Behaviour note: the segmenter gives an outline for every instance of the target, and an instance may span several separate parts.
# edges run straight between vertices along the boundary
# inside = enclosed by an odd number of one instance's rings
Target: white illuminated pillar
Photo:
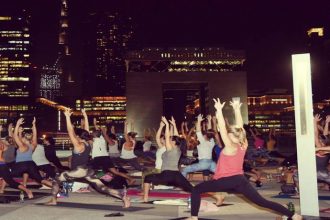
[[[319,216],[318,190],[317,185],[315,150],[314,136],[313,115],[312,86],[311,88],[311,75],[310,54],[294,54],[292,57],[293,81],[294,91],[294,100],[295,118],[296,132],[297,150],[298,162],[299,180],[300,202],[301,214],[309,216]]]

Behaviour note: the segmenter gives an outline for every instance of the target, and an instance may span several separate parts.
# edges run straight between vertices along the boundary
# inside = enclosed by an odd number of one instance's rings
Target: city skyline
[[[310,3],[295,1],[286,2],[268,1],[267,4],[260,1],[253,2],[235,1],[230,3],[222,1],[133,1],[86,1],[84,5],[74,0],[69,2],[70,9],[69,16],[73,41],[72,52],[74,58],[75,71],[81,72],[83,67],[79,64],[81,48],[81,43],[77,36],[83,32],[81,19],[89,12],[117,12],[132,17],[135,28],[135,47],[139,48],[148,47],[175,47],[194,46],[198,47],[213,46],[222,46],[228,49],[241,49],[246,51],[247,55],[248,89],[266,89],[271,85],[275,88],[282,87],[291,90],[292,86],[291,67],[291,54],[306,51],[308,42],[307,30],[312,27],[324,26],[329,23],[329,12],[330,5],[323,1]],[[58,29],[60,1],[54,1],[49,4],[39,0],[33,0],[28,3],[17,0],[11,2],[0,10],[5,11],[15,6],[20,5],[31,8],[32,20],[32,37],[34,41],[34,55],[32,59],[36,65],[41,65],[54,63],[57,55],[56,44]],[[327,30],[325,26],[325,37],[327,37]]]

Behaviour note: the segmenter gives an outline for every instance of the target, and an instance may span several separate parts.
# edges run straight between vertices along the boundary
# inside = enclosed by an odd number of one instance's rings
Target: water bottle
[[[190,196],[187,200],[187,207],[190,211],[191,207],[191,198]]]
[[[20,199],[20,203],[24,203],[24,196],[25,198],[24,193],[21,189],[19,197]]]
[[[67,182],[63,182],[63,195],[67,197],[68,197],[68,183]]]

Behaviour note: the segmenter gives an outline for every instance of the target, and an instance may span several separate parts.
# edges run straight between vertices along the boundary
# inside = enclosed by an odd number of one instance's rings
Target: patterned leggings
[[[69,171],[65,171],[55,177],[55,181],[53,182],[52,191],[52,196],[56,199],[58,192],[59,192],[61,183],[65,182],[66,181],[71,182],[75,181],[80,182],[87,183],[91,186],[98,192],[102,194],[108,195],[122,200],[125,195],[119,191],[117,190],[112,189],[106,186],[94,175],[94,171],[92,169],[85,167],[80,167],[80,166],[75,169]]]

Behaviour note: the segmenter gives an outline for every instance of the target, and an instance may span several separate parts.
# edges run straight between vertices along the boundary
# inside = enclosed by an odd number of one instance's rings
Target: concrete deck
[[[52,207],[39,205],[49,200],[49,196],[39,199],[27,200],[23,203],[15,202],[8,204],[0,204],[0,219],[9,220],[27,220],[31,219],[36,220],[55,220],[59,219],[64,220],[74,219],[81,220],[115,219],[126,220],[163,220],[176,219],[180,217],[190,216],[186,206],[177,206],[159,205],[136,203],[132,203],[132,207],[124,210],[121,207],[121,203],[112,198],[101,195],[94,192],[89,193],[71,193],[69,198],[59,198],[59,206]],[[275,219],[279,215],[268,210],[264,210],[249,203],[237,195],[229,194],[224,203],[234,204],[227,206],[221,207],[219,212],[200,213],[200,218],[211,219],[234,220],[260,220]],[[299,211],[299,199],[275,199],[270,197],[278,194],[279,190],[279,184],[270,182],[266,184],[258,191],[267,198],[282,204],[286,204],[291,201],[295,204],[295,208]],[[320,200],[320,209],[330,208],[330,200]],[[104,217],[104,215],[119,211],[123,213],[124,217]],[[320,213],[325,218],[317,218],[307,217],[304,219],[330,219],[330,214]],[[330,195],[330,193],[325,191],[320,191],[320,195]],[[38,190],[36,191],[49,192],[51,190]],[[133,200],[138,197],[132,197]],[[153,199],[160,199],[158,198],[150,198]]]

